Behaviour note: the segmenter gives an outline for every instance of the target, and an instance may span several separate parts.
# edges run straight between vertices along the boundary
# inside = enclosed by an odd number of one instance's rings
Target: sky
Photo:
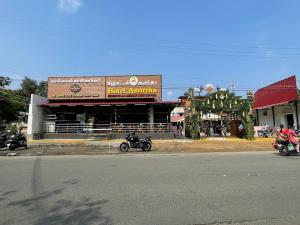
[[[268,84],[295,74],[300,74],[300,0],[206,0],[96,0],[0,0],[0,75],[8,76],[13,79],[12,88],[17,88],[24,75],[37,80],[47,80],[48,76],[122,75],[153,74],[163,74],[163,99],[168,100],[176,100],[187,88],[203,86],[210,83],[218,87],[231,88],[233,83],[239,95],[243,95],[247,89],[255,90]]]

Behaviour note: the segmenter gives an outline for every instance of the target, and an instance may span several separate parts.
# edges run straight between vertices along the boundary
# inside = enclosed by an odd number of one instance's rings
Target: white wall
[[[279,127],[280,124],[284,124],[285,127],[287,127],[286,115],[289,114],[293,114],[294,120],[294,127],[296,127],[297,123],[296,124],[296,119],[295,106],[293,105],[289,106],[279,106],[275,107],[276,122],[276,126]]]
[[[294,118],[294,127],[297,128],[297,123],[296,112],[295,108],[294,103],[290,103],[292,104],[288,105],[274,106],[275,120],[275,127],[279,127],[281,123],[282,124],[286,127],[287,127],[286,115],[289,114],[293,114]],[[262,125],[268,124],[269,126],[273,126],[273,120],[272,109],[270,108],[268,109],[262,109],[258,110],[259,120],[259,126],[264,126]],[[300,111],[299,113],[300,107],[300,103],[298,103],[298,111],[299,121],[300,119]],[[264,116],[262,112],[267,111],[267,116]]]
[[[43,122],[44,120],[43,107],[38,105],[45,104],[49,103],[48,102],[47,98],[42,97],[37,95],[31,94],[31,99],[29,107],[28,120],[28,124],[27,133],[31,139],[34,134],[39,134],[43,132]]]
[[[259,122],[259,126],[264,126],[262,125],[268,124],[269,126],[273,126],[273,119],[272,110],[270,109],[259,109],[258,112]],[[263,114],[265,110],[267,113],[267,114],[265,117]]]

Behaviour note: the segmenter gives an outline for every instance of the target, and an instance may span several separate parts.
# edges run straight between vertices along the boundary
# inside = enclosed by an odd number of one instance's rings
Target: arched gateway
[[[219,90],[215,92],[206,94],[206,95],[199,98],[199,96],[195,97],[191,89],[188,94],[188,96],[190,103],[185,112],[186,134],[187,136],[195,139],[199,137],[201,131],[209,135],[211,131],[213,131],[221,136],[229,133],[233,136],[245,137],[250,140],[254,138],[253,124],[254,126],[253,119],[252,107],[253,101],[253,94],[249,91],[247,94],[247,98],[244,99],[227,90]],[[213,120],[219,122],[213,124]]]

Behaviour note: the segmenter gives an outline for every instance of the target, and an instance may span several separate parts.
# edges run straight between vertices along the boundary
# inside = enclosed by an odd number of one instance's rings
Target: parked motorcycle
[[[131,133],[127,135],[126,136],[125,138],[127,142],[122,142],[120,145],[120,149],[122,152],[126,152],[130,149],[128,148],[138,148],[143,150],[144,151],[150,151],[152,146],[152,144],[151,137],[147,137],[140,139],[139,138],[139,137],[134,134],[136,133]]]
[[[1,134],[0,137],[0,148],[3,148],[7,146],[6,142],[7,140],[7,134]]]
[[[27,142],[26,138],[24,134],[15,134],[17,135],[12,135],[6,142],[7,146],[10,150],[14,150],[19,147],[25,147],[23,148],[27,149]]]
[[[273,137],[275,135],[275,131],[272,129],[268,129],[266,130],[259,130],[257,131],[258,137],[267,137],[265,138],[269,137]]]
[[[272,144],[275,149],[278,150],[280,155],[284,156],[297,155],[299,153],[299,149],[297,149],[297,145],[296,144],[289,141],[290,140],[284,139],[276,138],[274,143]]]

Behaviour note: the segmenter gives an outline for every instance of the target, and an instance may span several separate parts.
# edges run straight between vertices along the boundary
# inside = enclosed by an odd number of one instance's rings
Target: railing
[[[160,132],[164,133],[169,132],[173,132],[172,127],[173,126],[169,123],[152,123],[154,124],[146,123],[112,123],[111,126],[111,131],[114,132],[143,132],[147,133],[152,132]]]
[[[44,125],[44,132],[47,133],[106,133],[119,132],[117,133],[126,132],[143,132],[148,133],[152,132],[165,133],[173,132],[172,125],[169,123],[152,123],[154,124],[146,123],[121,123],[99,124],[92,124],[88,123],[84,124],[75,124],[70,123],[66,124],[66,123],[62,124],[48,123],[46,122]]]
[[[44,126],[44,132],[47,133],[104,133],[111,130],[110,128],[110,124],[75,124],[70,123],[66,124],[45,123]]]

